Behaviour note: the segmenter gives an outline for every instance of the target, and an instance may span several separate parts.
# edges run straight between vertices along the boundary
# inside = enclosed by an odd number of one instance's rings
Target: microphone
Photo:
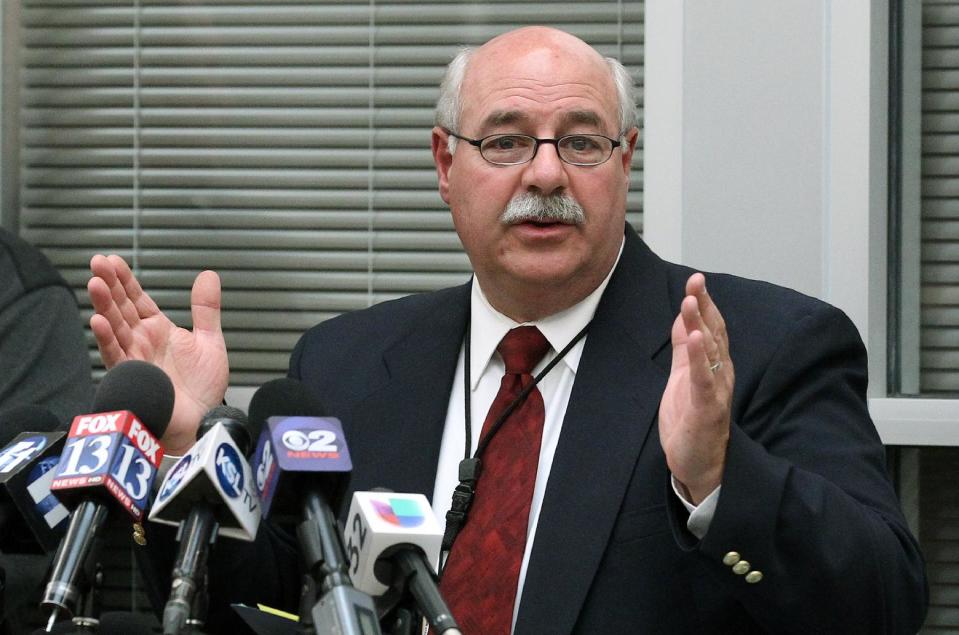
[[[173,410],[174,388],[166,374],[156,366],[142,361],[126,361],[111,369],[104,377],[94,397],[94,414],[75,416],[51,486],[56,495],[72,512],[69,525],[56,553],[50,580],[44,592],[40,606],[52,608],[48,631],[62,610],[73,616],[79,595],[78,579],[92,549],[95,536],[105,523],[110,505],[118,503],[138,522],[142,519],[153,481],[163,453],[158,440],[165,430]]]
[[[264,383],[252,397],[250,404],[250,418],[261,430],[253,460],[256,472],[256,485],[263,507],[263,516],[282,522],[294,523],[300,520],[303,512],[302,485],[314,491],[332,508],[338,508],[342,502],[349,480],[352,465],[341,424],[337,418],[315,416],[326,409],[299,381],[289,378],[281,378]]]
[[[66,526],[67,510],[51,492],[50,487],[66,434],[56,416],[44,407],[25,404],[0,413],[0,431],[5,437],[0,454],[0,552],[22,554],[47,552],[55,549]]]
[[[398,590],[401,595],[409,591],[419,610],[432,627],[435,635],[461,635],[460,629],[440,593],[435,575],[438,565],[443,533],[425,496],[421,494],[402,494],[378,491],[354,493],[349,513],[346,536],[351,568],[350,573],[357,589],[378,597],[392,590]]]
[[[250,402],[251,417],[265,421],[254,458],[256,481],[264,514],[280,521],[298,522],[297,533],[301,548],[307,562],[307,569],[317,582],[321,582],[324,594],[309,613],[318,633],[341,633],[345,635],[379,635],[380,630],[372,598],[354,588],[348,574],[346,557],[340,530],[333,509],[339,507],[347,486],[352,464],[340,421],[335,418],[312,416],[324,410],[301,383],[288,377],[271,381],[261,387]]]
[[[255,539],[260,520],[260,506],[250,465],[243,457],[250,452],[253,437],[246,416],[241,410],[227,406],[218,406],[203,416],[197,431],[197,442],[167,473],[149,517],[151,521],[179,526],[178,540],[180,545],[174,568],[170,595],[163,612],[164,635],[174,635],[181,632],[193,612],[195,597],[204,590],[208,549],[219,535],[249,541]]]

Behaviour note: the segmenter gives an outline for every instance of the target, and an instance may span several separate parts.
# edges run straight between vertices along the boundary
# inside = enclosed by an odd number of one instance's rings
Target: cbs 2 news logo
[[[141,502],[147,498],[156,471],[154,467],[131,442],[126,436],[120,433],[105,434],[72,438],[68,439],[61,456],[57,478],[67,478],[83,476],[104,476],[108,474],[117,482],[134,501]]]

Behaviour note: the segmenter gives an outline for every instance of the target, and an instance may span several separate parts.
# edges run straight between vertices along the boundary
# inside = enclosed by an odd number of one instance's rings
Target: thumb
[[[220,332],[221,327],[220,313],[221,307],[221,291],[219,275],[215,272],[207,270],[200,273],[195,280],[191,294],[191,311],[194,331]]]

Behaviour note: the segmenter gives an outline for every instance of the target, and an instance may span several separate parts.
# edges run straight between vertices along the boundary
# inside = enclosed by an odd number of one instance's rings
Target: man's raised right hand
[[[161,441],[166,451],[173,455],[182,454],[192,446],[200,419],[207,411],[222,402],[228,383],[228,359],[220,322],[221,294],[219,277],[214,271],[204,271],[197,276],[191,294],[192,332],[176,326],[143,290],[125,261],[117,255],[104,256],[97,254],[91,260],[90,267],[93,274],[87,286],[95,313],[89,321],[105,366],[111,368],[121,362],[132,359],[147,361],[160,367],[168,374],[176,389],[176,399],[171,422]]]

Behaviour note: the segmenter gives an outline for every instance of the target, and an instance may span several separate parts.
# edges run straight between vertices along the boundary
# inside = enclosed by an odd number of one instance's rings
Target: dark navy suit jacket
[[[624,252],[597,310],[585,344],[546,490],[515,629],[517,635],[584,633],[915,633],[925,615],[927,590],[921,554],[907,528],[884,465],[884,450],[866,409],[866,354],[856,329],[842,312],[824,303],[778,286],[720,274],[707,274],[707,285],[726,320],[736,377],[731,434],[719,503],[707,535],[699,541],[685,529],[687,514],[672,492],[655,420],[671,362],[670,331],[692,270],[660,260],[627,226]],[[468,285],[388,302],[324,322],[305,333],[291,357],[290,375],[303,381],[344,424],[353,461],[352,491],[382,487],[432,496],[439,449],[457,357],[463,340],[470,295]],[[295,606],[298,591],[295,549],[288,537],[268,527],[250,547],[230,547],[216,557],[211,576],[215,603],[227,596]],[[733,550],[763,577],[752,584],[722,561]]]

